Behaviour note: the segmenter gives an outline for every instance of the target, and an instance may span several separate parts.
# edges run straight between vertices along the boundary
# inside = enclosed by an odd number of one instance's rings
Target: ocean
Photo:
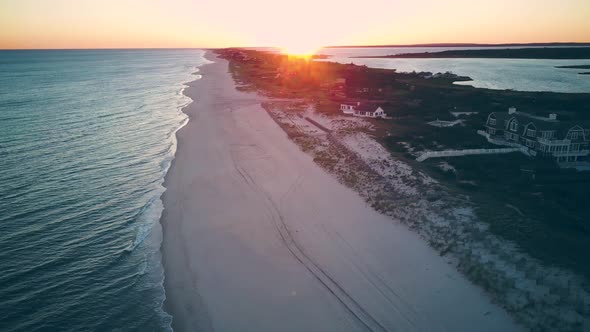
[[[589,70],[556,68],[556,66],[590,64],[590,60],[555,60],[533,59],[437,59],[385,58],[350,58],[357,56],[381,56],[405,53],[438,52],[447,50],[476,49],[476,47],[454,48],[429,47],[424,48],[328,48],[322,49],[318,53],[332,56],[325,61],[363,65],[374,68],[395,69],[400,72],[444,72],[449,71],[458,75],[471,77],[473,81],[459,82],[455,84],[469,85],[480,88],[498,89],[500,90],[509,89],[521,91],[540,91],[574,93],[590,93],[590,75],[582,75],[578,74]],[[491,47],[495,48],[520,48],[518,47]]]
[[[80,330],[170,330],[171,317],[161,308],[164,300],[163,271],[160,256],[161,230],[159,220],[162,209],[163,178],[175,153],[175,133],[188,119],[180,110],[191,100],[182,94],[184,84],[197,78],[198,67],[206,63],[203,50],[47,50],[43,51],[0,51],[0,331]]]

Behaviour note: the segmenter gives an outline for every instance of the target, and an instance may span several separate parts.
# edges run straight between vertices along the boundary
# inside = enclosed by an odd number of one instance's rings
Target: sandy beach
[[[499,331],[521,331],[504,310],[493,304],[483,292],[468,281],[412,231],[388,217],[376,212],[357,194],[316,165],[310,156],[301,151],[261,106],[262,97],[237,91],[227,68],[227,62],[208,52],[208,58],[215,62],[201,67],[202,78],[191,83],[184,93],[195,101],[184,109],[191,121],[178,132],[178,148],[176,157],[166,177],[162,222],[164,233],[162,248],[165,271],[166,309],[173,317],[173,328],[178,331]]]

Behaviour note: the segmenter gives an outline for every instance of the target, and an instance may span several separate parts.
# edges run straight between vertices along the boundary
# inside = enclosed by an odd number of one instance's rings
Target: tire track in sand
[[[310,258],[295,240],[290,231],[280,210],[272,198],[253,178],[240,164],[240,160],[237,158],[235,150],[230,150],[231,157],[235,170],[248,186],[263,199],[267,209],[268,214],[273,222],[282,242],[296,260],[337,299],[350,314],[362,325],[369,331],[376,332],[389,332],[386,328],[366,310],[333,278],[318,264],[311,257]]]

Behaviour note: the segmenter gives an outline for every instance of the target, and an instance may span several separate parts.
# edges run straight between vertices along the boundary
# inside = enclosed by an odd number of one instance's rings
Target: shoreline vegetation
[[[506,59],[590,59],[590,47],[556,47],[554,48],[529,48],[507,49],[481,49],[459,50],[449,50],[438,52],[406,53],[381,56],[358,56],[352,58],[483,58]]]
[[[533,331],[558,330],[582,330],[590,328],[590,288],[586,279],[590,274],[586,253],[590,250],[588,217],[590,212],[583,200],[590,178],[577,175],[576,171],[558,170],[554,164],[529,159],[515,153],[507,157],[488,156],[436,159],[419,164],[414,160],[420,152],[448,148],[495,148],[475,132],[482,127],[489,111],[505,112],[510,105],[541,116],[560,108],[570,110],[559,114],[560,118],[590,120],[590,94],[575,94],[490,90],[452,84],[457,79],[451,76],[426,79],[419,73],[399,73],[394,70],[368,68],[364,66],[290,59],[285,55],[238,49],[223,49],[215,52],[229,61],[229,68],[238,89],[277,99],[262,103],[263,107],[273,119],[302,150],[312,156],[316,163],[362,197],[376,210],[404,224],[422,237],[451,264],[513,315],[522,324]],[[339,103],[347,100],[367,100],[384,104],[393,121],[344,117],[339,110]],[[433,128],[426,123],[436,120],[460,120],[460,125],[448,128]]]

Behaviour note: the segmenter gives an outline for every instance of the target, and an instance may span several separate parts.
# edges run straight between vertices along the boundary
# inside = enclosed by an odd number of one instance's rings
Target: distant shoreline
[[[590,65],[569,65],[565,66],[555,66],[555,68],[566,69],[590,69]]]
[[[590,59],[590,47],[561,47],[559,48],[528,48],[506,49],[485,49],[463,50],[449,50],[438,52],[432,52],[410,53],[396,54],[380,56],[359,56],[353,58],[485,58],[508,59]]]
[[[457,48],[462,47],[486,47],[484,48],[493,47],[590,47],[590,42],[581,43],[571,42],[550,42],[548,43],[513,43],[491,44],[467,43],[436,43],[414,44],[407,44],[375,45],[358,45],[336,46],[328,46],[324,48],[412,48],[435,47]]]

